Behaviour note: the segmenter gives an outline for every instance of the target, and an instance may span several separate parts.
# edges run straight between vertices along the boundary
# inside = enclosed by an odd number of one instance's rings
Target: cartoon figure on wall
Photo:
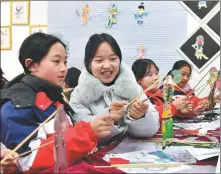
[[[108,19],[109,17],[107,24],[106,22],[106,27],[110,28],[111,26],[112,28],[112,25],[117,23],[116,16],[120,13],[117,8],[116,4],[112,4],[108,9],[109,10],[109,14]]]
[[[196,51],[195,50],[195,54],[196,58],[201,60],[203,58],[207,60],[209,58],[204,54],[203,53],[204,39],[205,38],[201,35],[198,35],[196,39],[195,45],[194,43],[192,46]]]
[[[88,4],[87,4],[83,6],[82,9],[82,13],[79,13],[76,8],[76,11],[77,15],[81,17],[81,19],[82,25],[86,25],[88,20],[90,17],[89,12],[90,14],[91,9],[90,9]]]
[[[146,50],[144,46],[139,46],[137,50],[138,51],[138,55],[134,58],[138,59],[142,59],[146,58],[146,54],[147,48]]]
[[[207,8],[207,4],[206,3],[208,2],[204,1],[199,1],[198,4],[198,8],[201,9],[202,7]]]
[[[148,14],[145,10],[144,4],[142,1],[140,5],[139,5],[136,13],[134,13],[135,19],[137,19],[137,24],[142,25],[144,21],[144,17],[147,17]]]

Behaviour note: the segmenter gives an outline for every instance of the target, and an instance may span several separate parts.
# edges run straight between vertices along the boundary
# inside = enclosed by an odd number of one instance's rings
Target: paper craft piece
[[[174,94],[173,80],[171,76],[169,74],[165,79],[163,83],[163,89],[164,87],[163,92],[163,97],[165,104],[168,104],[172,102]]]
[[[106,24],[107,29],[108,28],[112,27],[112,25],[117,23],[116,16],[120,13],[117,8],[116,4],[113,4],[108,8],[109,12],[108,22]]]
[[[198,148],[190,147],[186,147],[186,150],[198,160],[202,160],[216,156],[218,156],[220,153],[220,149],[218,148]]]
[[[137,24],[142,25],[144,22],[144,17],[147,17],[148,15],[148,14],[145,10],[144,4],[142,1],[141,4],[138,6],[137,11],[138,12],[134,13],[135,19],[137,19]]]
[[[199,1],[198,6],[199,9],[203,8],[207,8],[207,2],[205,1]]]
[[[86,25],[88,20],[90,17],[89,12],[90,14],[91,9],[90,9],[88,4],[87,4],[82,7],[82,11],[80,14],[76,8],[76,14],[81,17],[81,21],[82,25]]]
[[[55,160],[54,173],[66,173],[68,168],[67,156],[66,151],[66,144],[64,138],[66,132],[68,128],[68,119],[64,110],[63,106],[61,106],[58,108],[58,112],[55,118],[54,126],[55,132],[55,152],[54,150],[55,155],[54,156]]]
[[[207,60],[208,58],[203,52],[204,41],[204,37],[202,35],[198,35],[196,38],[196,40],[195,44],[192,45],[192,47],[196,50],[195,53],[196,58],[201,60],[203,58]]]
[[[144,46],[139,46],[137,50],[138,51],[138,55],[134,58],[139,59],[145,59],[146,57],[146,52],[147,48],[146,50]]]
[[[172,73],[174,82],[177,83],[178,83],[182,80],[182,76],[180,70],[174,70],[170,73]]]
[[[210,77],[208,81],[208,85],[209,84],[211,89],[212,89],[214,84],[217,80],[219,76],[218,70],[214,67],[213,66],[210,70]]]
[[[220,75],[220,70],[218,73],[218,77],[216,83],[216,88],[219,92],[220,90],[220,77],[219,79]]]

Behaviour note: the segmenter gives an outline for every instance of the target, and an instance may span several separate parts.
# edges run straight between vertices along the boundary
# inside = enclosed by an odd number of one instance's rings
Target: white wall
[[[1,50],[1,67],[3,70],[5,74],[4,75],[9,81],[17,75],[23,72],[22,66],[20,64],[18,60],[18,53],[20,46],[23,41],[29,34],[29,25],[25,26],[14,26],[16,25],[10,27],[12,27],[12,50]],[[30,25],[47,25],[47,5],[48,5],[47,1],[30,1]],[[7,2],[1,2],[1,26],[9,26],[10,24],[10,3],[9,1]]]
[[[1,51],[1,66],[3,70],[5,73],[5,77],[9,80],[10,80],[18,74],[23,72],[23,70],[18,60],[18,51],[20,46],[22,42],[29,34],[29,26],[12,26],[12,39],[13,41],[12,50],[5,51]],[[47,25],[48,23],[47,21],[48,3],[47,1],[31,1],[30,8],[31,6],[30,15],[31,13],[30,21],[30,25]],[[192,86],[194,86],[198,81],[212,66],[214,66],[218,69],[220,69],[220,56],[218,56],[212,63],[201,72],[199,74],[194,68],[191,80]],[[1,25],[10,25],[10,2],[1,2]],[[188,36],[196,30],[199,26],[200,25],[198,21],[196,21],[194,17],[188,14],[188,21],[187,36]],[[208,94],[208,89],[201,94],[204,95]]]

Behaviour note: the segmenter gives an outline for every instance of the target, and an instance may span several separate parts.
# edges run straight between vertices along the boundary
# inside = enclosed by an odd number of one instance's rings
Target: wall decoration
[[[11,15],[11,24],[14,25],[28,25],[30,20],[30,1],[11,1],[11,7],[10,11]]]
[[[146,10],[144,6],[144,4],[145,3],[141,2],[137,9],[137,11],[138,12],[134,13],[135,19],[137,19],[137,24],[142,25],[144,22],[144,17],[147,17],[148,13],[147,14]]]
[[[137,49],[138,55],[134,57],[137,59],[145,59],[146,58],[146,54],[147,50],[144,46],[139,46]]]
[[[198,20],[204,20],[205,18],[210,12],[219,2],[220,1],[180,1],[180,2],[194,17]]]
[[[89,18],[90,20],[90,15],[89,14],[91,10],[92,9],[90,9],[88,4],[84,5],[82,8],[82,12],[80,12],[82,13],[78,12],[77,8],[76,11],[77,15],[81,17],[81,23],[82,25],[86,25],[88,20]]]
[[[30,26],[29,27],[29,33],[30,35],[36,33],[36,32],[40,32],[47,33],[47,27],[49,26],[45,25],[32,25]]]
[[[194,33],[188,38],[184,42],[178,49],[178,50],[187,60],[189,62],[193,65],[193,67],[197,69],[198,71],[199,72],[205,68],[210,62],[220,54],[220,49],[219,42],[214,37],[214,36],[208,34],[204,27],[199,27],[195,33]]]
[[[11,26],[1,26],[1,50],[11,50],[12,46],[12,37],[11,30]]]
[[[111,26],[112,28],[112,25],[117,23],[116,16],[120,13],[117,8],[116,4],[112,4],[108,9],[109,11],[108,22],[106,23],[106,27],[110,28]]]
[[[215,32],[218,37],[220,37],[220,11],[218,11],[207,24],[210,28],[211,30],[212,28],[213,32]]]

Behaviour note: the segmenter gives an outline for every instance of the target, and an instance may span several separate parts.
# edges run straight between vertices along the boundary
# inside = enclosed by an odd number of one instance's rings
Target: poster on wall
[[[188,38],[184,42],[178,49],[178,50],[185,59],[192,64],[193,67],[199,72],[201,71],[210,63],[220,54],[220,46],[218,41],[214,37],[214,36],[208,34],[208,32],[203,27],[199,27],[201,28],[198,28],[196,32],[195,32]]]
[[[207,24],[213,32],[216,32],[214,33],[218,36],[216,37],[220,37],[220,9],[209,21]]]
[[[29,33],[30,35],[36,33],[36,32],[40,32],[47,33],[47,27],[49,26],[45,25],[31,25],[33,26],[29,26]]]
[[[11,30],[11,26],[1,26],[1,50],[11,50],[12,46],[12,41]]]
[[[11,6],[10,10],[11,16],[11,24],[14,25],[27,25],[29,24],[30,16],[30,1],[11,1]]]
[[[216,5],[218,5],[219,1],[180,1],[180,2],[187,10],[191,14],[198,20],[204,20],[205,18]]]

